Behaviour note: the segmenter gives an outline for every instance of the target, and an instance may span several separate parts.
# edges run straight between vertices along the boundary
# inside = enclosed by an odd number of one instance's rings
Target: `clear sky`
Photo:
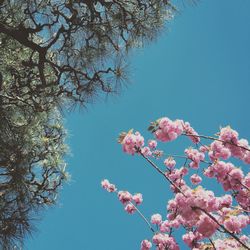
[[[141,209],[148,218],[152,214],[158,212],[166,215],[166,202],[171,196],[167,183],[160,176],[147,166],[142,158],[125,155],[116,141],[118,134],[122,131],[134,128],[141,131],[148,139],[150,135],[146,130],[149,122],[163,116],[167,116],[172,119],[180,118],[189,121],[198,132],[204,134],[213,134],[217,132],[220,125],[224,126],[229,124],[239,132],[241,137],[250,139],[250,117],[249,113],[250,91],[250,0],[203,0],[195,7],[186,7],[182,11],[169,26],[169,30],[160,36],[158,41],[134,52],[130,59],[132,68],[131,77],[132,83],[117,97],[111,97],[106,101],[98,100],[94,105],[90,105],[86,111],[73,113],[66,115],[66,126],[69,132],[69,142],[72,154],[68,161],[69,169],[72,176],[71,182],[65,185],[61,193],[59,204],[53,208],[48,209],[37,223],[38,231],[32,238],[27,238],[25,250],[134,250],[139,249],[140,241],[151,236],[150,232],[139,216],[135,214],[131,216],[125,213],[122,206],[114,195],[108,193],[101,189],[100,182],[103,178],[108,178],[121,189],[126,189],[133,193],[138,192],[143,193],[144,199]],[[164,146],[168,153],[183,152],[186,139]],[[187,248],[181,242],[181,250]]]

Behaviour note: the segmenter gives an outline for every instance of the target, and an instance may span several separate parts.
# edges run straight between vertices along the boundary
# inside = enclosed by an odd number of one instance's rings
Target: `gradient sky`
[[[180,118],[189,121],[198,132],[204,134],[213,134],[217,132],[220,125],[224,126],[229,124],[239,132],[241,137],[250,139],[250,117],[249,112],[250,90],[250,0],[204,0],[194,7],[186,6],[170,25],[168,31],[161,35],[158,40],[142,49],[135,51],[131,57],[131,77],[132,83],[117,97],[110,97],[107,101],[97,100],[95,104],[89,106],[87,110],[66,115],[66,126],[69,132],[69,137],[68,141],[71,148],[72,156],[68,159],[69,171],[72,176],[71,182],[65,185],[61,193],[59,204],[54,208],[48,209],[37,223],[38,232],[26,240],[25,249],[31,250],[139,250],[140,240],[151,236],[150,232],[139,216],[126,214],[115,196],[102,190],[99,183],[103,178],[107,178],[121,189],[126,189],[133,193],[138,192],[143,193],[144,199],[141,209],[147,217],[156,212],[166,215],[166,202],[171,196],[168,186],[162,177],[156,174],[140,157],[125,155],[116,141],[119,132],[133,128],[142,132],[147,139],[150,135],[146,131],[149,122],[163,116],[167,116],[172,119]],[[169,153],[182,153],[188,139],[182,139],[162,147]],[[181,250],[187,248],[181,242]]]

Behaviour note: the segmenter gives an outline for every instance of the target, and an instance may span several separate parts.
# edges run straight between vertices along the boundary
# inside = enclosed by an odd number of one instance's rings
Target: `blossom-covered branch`
[[[193,129],[189,123],[182,120],[177,120],[173,121],[168,118],[164,117],[152,123],[148,130],[156,137],[148,141],[146,146],[144,138],[139,132],[130,131],[121,133],[118,140],[122,147],[124,152],[131,155],[138,155],[145,159],[157,172],[164,176],[169,183],[174,197],[167,202],[167,207],[168,213],[164,221],[162,215],[158,214],[153,215],[150,223],[158,225],[159,231],[156,230],[152,238],[152,243],[148,240],[144,240],[141,244],[141,249],[146,250],[151,248],[153,242],[158,250],[168,249],[173,250],[180,249],[173,237],[173,229],[184,228],[186,232],[182,236],[183,241],[192,249],[229,249],[230,246],[236,249],[250,249],[249,238],[242,233],[249,228],[250,221],[249,217],[250,203],[250,173],[247,169],[243,170],[227,160],[233,157],[238,159],[246,164],[250,164],[250,147],[247,140],[239,138],[238,132],[228,126],[220,129],[219,133],[214,137],[200,135]],[[183,135],[188,136],[195,146],[184,149],[184,155],[174,155],[164,158],[166,154],[160,149],[156,140],[164,143],[172,141]],[[216,178],[217,182],[221,185],[225,193],[221,196],[216,196],[213,189],[209,190],[205,181],[206,178]],[[225,239],[211,239],[218,232],[225,233]],[[184,159],[185,163],[178,169],[178,159]],[[201,139],[213,140],[208,144],[201,142]],[[163,167],[153,161],[163,162]]]

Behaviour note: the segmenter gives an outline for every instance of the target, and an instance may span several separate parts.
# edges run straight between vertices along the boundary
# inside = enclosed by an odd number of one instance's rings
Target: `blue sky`
[[[151,236],[150,232],[139,216],[126,214],[115,196],[102,190],[99,182],[104,178],[108,178],[121,189],[143,193],[144,199],[141,209],[147,217],[156,212],[166,215],[166,202],[171,196],[166,182],[156,173],[139,157],[125,155],[116,141],[118,134],[131,128],[141,131],[148,139],[147,127],[150,122],[165,115],[173,119],[179,118],[189,121],[197,131],[203,134],[213,134],[217,132],[220,125],[224,126],[229,124],[239,132],[241,137],[250,138],[250,118],[249,114],[250,88],[250,17],[249,13],[250,1],[246,0],[235,1],[231,0],[204,0],[194,7],[186,6],[170,25],[168,31],[161,35],[158,40],[142,49],[134,51],[130,59],[131,63],[131,84],[123,90],[120,96],[110,97],[107,101],[97,100],[95,104],[89,106],[87,110],[66,115],[66,126],[69,132],[69,137],[68,141],[71,148],[72,156],[68,159],[69,170],[72,176],[71,182],[65,185],[61,193],[59,203],[56,207],[48,209],[37,223],[38,232],[26,240],[25,249],[32,250],[129,250],[139,249],[140,241]],[[182,152],[188,140],[182,139],[162,147],[169,153]],[[182,243],[180,249],[186,249]]]

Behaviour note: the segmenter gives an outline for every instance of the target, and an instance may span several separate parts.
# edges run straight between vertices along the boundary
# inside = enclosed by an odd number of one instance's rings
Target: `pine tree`
[[[168,0],[94,0],[78,0],[58,1],[44,0],[36,1],[24,0],[16,1],[4,0],[0,6],[0,33],[3,39],[7,37],[15,42],[17,51],[21,48],[26,50],[26,58],[19,58],[20,65],[24,70],[15,73],[17,81],[29,86],[28,82],[35,82],[36,88],[32,87],[30,91],[37,93],[46,91],[53,86],[53,96],[65,96],[84,105],[98,93],[105,93],[116,92],[120,84],[126,77],[126,64],[124,60],[131,48],[143,45],[144,43],[154,39],[164,26],[164,22],[172,18],[174,9]]]

